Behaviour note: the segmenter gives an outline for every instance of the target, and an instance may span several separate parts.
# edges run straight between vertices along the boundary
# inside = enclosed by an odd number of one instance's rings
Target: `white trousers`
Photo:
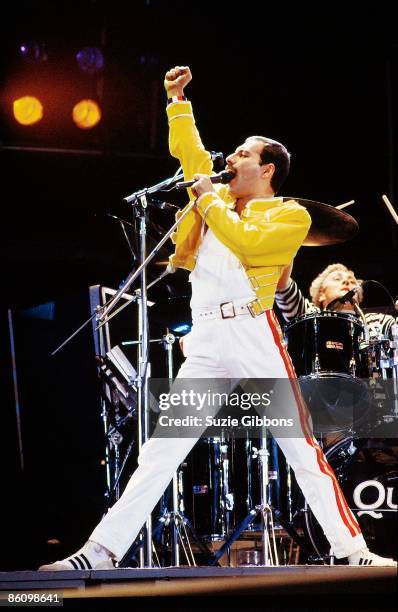
[[[186,358],[179,371],[178,378],[228,379],[255,378],[294,378],[293,366],[281,340],[280,328],[271,309],[259,317],[241,316],[231,319],[217,319],[194,323],[192,331],[184,343],[184,351]],[[289,410],[293,411],[302,424],[303,435],[298,437],[274,437],[295,473],[296,479],[313,513],[322,527],[334,554],[339,558],[348,556],[366,546],[358,524],[347,504],[336,478],[321,449],[311,433],[303,404],[293,382]],[[89,538],[102,545],[112,552],[118,561],[123,557],[134,540],[178,468],[198,439],[190,438],[152,438],[142,446],[137,467],[120,498],[103,518]]]

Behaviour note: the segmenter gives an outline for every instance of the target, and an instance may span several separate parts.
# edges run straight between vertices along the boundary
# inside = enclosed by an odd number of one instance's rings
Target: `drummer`
[[[277,286],[275,301],[285,321],[290,322],[298,316],[326,310],[334,300],[341,298],[355,287],[360,287],[351,300],[361,304],[363,296],[363,291],[361,287],[361,280],[357,279],[354,272],[341,263],[330,264],[312,281],[309,291],[312,301],[304,297],[300,289],[291,276],[293,263],[284,269]],[[391,316],[383,313],[369,312],[364,314],[367,324],[370,338],[391,337],[391,329],[396,320]],[[355,313],[354,305],[348,301],[343,303],[336,302],[331,309],[350,313]]]

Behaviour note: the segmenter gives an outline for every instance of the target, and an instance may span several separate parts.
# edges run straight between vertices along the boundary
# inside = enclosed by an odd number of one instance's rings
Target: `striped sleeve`
[[[319,309],[311,303],[308,299],[304,297],[295,281],[292,278],[288,287],[275,293],[275,301],[282,315],[286,322],[289,322],[298,316],[320,311]]]
[[[365,313],[365,317],[368,327],[370,335],[375,337],[381,335],[388,337],[393,337],[391,332],[392,328],[396,320],[390,315],[382,313],[369,312]]]

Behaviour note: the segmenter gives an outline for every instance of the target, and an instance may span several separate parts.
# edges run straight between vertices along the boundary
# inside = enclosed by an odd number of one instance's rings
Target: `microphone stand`
[[[138,440],[138,452],[141,452],[142,447],[149,438],[148,391],[148,378],[150,377],[149,348],[149,340],[147,294],[147,282],[146,267],[142,266],[140,277],[140,290],[136,291],[138,311],[138,367],[136,383],[137,391]],[[146,257],[147,223],[146,215],[147,203],[146,195],[143,195],[135,200],[134,212],[139,222],[139,252],[141,265],[145,262]],[[139,537],[144,540],[144,547],[140,547],[140,567],[152,567],[152,517],[149,515]]]
[[[147,193],[153,192],[154,188],[138,191],[136,195],[129,196],[128,201],[134,205],[135,214],[139,221],[140,253],[140,264],[136,270],[130,273],[122,286],[115,294],[113,298],[107,305],[97,308],[96,317],[99,322],[97,330],[106,324],[117,313],[109,314],[136,279],[140,276],[140,289],[135,292],[137,297],[139,341],[138,346],[138,367],[137,378],[135,382],[137,390],[138,438],[138,452],[149,438],[149,413],[148,390],[148,380],[150,376],[150,364],[148,360],[149,346],[149,341],[147,295],[147,283],[146,268],[148,264],[157,254],[161,248],[184,218],[189,214],[195,205],[194,201],[189,204],[181,215],[151,252],[147,256],[146,247],[146,229]],[[144,546],[140,546],[139,558],[141,567],[152,567],[152,552],[153,548],[152,531],[152,518],[150,514],[139,537]]]
[[[149,202],[146,196],[166,188],[183,178],[183,174],[178,172],[175,176],[153,186],[136,192],[123,199],[135,206],[135,214],[139,222],[140,246],[139,250],[141,263],[135,271],[131,271],[127,278],[112,298],[106,304],[97,306],[91,316],[84,323],[53,351],[50,355],[54,355],[60,350],[88,324],[95,318],[98,323],[95,329],[96,332],[127,305],[123,305],[115,312],[109,314],[140,274],[140,289],[135,290],[135,300],[138,305],[138,329],[139,333],[137,378],[134,382],[137,390],[138,436],[138,449],[140,453],[143,444],[149,439],[148,388],[148,379],[150,375],[150,365],[148,361],[149,343],[147,301],[147,288],[146,268],[148,264],[156,255],[178,226],[191,211],[195,204],[194,200],[187,206],[176,221],[148,256],[146,252],[146,227],[147,223],[146,212]],[[153,549],[151,515],[139,537],[141,541],[140,552],[140,567],[152,567],[152,553]],[[167,271],[171,272],[172,268]],[[165,276],[164,272],[161,277]]]
[[[130,195],[123,198],[126,203],[131,203],[135,204],[138,198],[149,195],[154,194],[167,188],[172,187],[184,176],[182,170],[177,172],[177,174],[153,186],[135,192]]]
[[[146,211],[149,203],[147,196],[175,185],[184,175],[177,173],[176,175],[151,187],[140,190],[124,198],[127,203],[131,203],[135,208],[135,214],[139,221],[140,251],[140,264],[135,271],[131,271],[127,278],[112,298],[103,306],[98,305],[90,318],[86,321],[51,354],[54,355],[64,346],[95,317],[98,323],[96,331],[109,322],[122,308],[110,314],[112,310],[128,290],[135,280],[140,276],[140,289],[135,291],[136,299],[138,306],[138,326],[139,334],[137,378],[135,382],[137,390],[138,436],[138,449],[140,453],[143,444],[149,439],[148,396],[148,379],[150,375],[150,365],[148,361],[149,343],[147,301],[147,288],[146,267],[174,232],[178,226],[192,210],[195,205],[195,201],[190,202],[181,213],[178,218],[151,252],[147,256],[146,249]],[[152,552],[153,548],[151,515],[149,517],[140,535],[141,543],[145,545],[145,555],[142,545],[140,547],[140,567],[152,567]],[[175,556],[178,558],[178,551]]]

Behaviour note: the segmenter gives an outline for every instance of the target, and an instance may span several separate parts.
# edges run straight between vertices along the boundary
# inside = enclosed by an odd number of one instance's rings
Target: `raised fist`
[[[184,88],[192,79],[191,70],[186,66],[176,66],[167,72],[165,76],[164,85],[167,92],[169,96],[176,95],[183,95]]]

